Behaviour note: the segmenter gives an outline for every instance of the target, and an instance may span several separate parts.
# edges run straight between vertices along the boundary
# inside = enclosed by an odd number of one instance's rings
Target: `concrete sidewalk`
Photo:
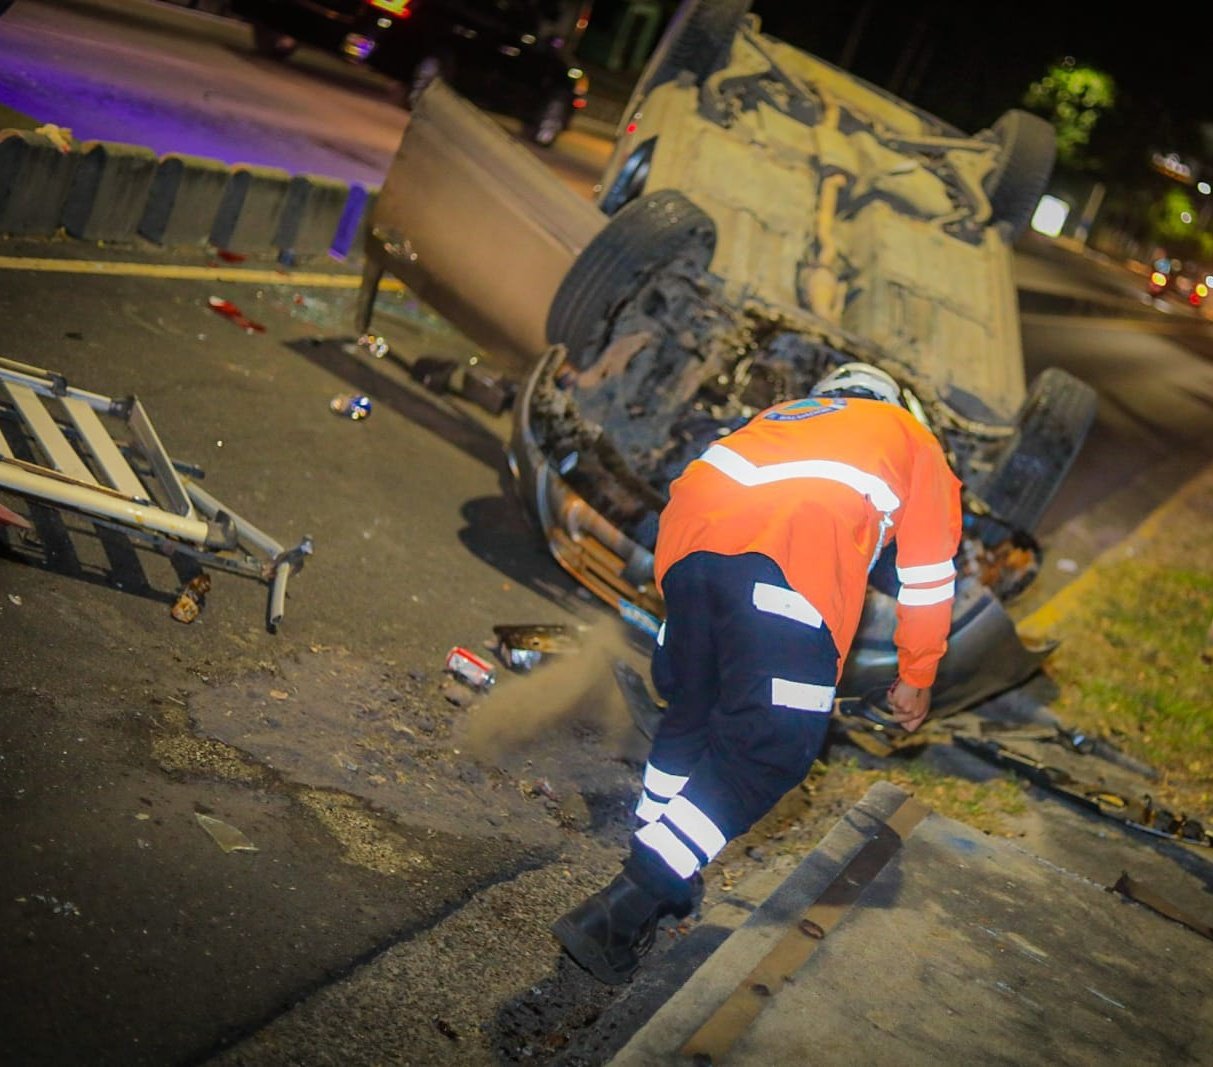
[[[1213,1031],[1213,1004],[1205,994],[1213,977],[1213,953],[1196,932],[1007,842],[931,812],[890,784],[877,783],[797,870],[609,1063],[618,1067],[643,1067],[680,1062],[743,1065],[782,1063],[901,1065],[973,1062],[1076,1064],[1209,1062],[1206,1044]]]

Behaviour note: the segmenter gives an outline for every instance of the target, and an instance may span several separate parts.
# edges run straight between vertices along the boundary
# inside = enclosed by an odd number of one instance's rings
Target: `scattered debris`
[[[28,519],[4,506],[0,504],[0,525],[12,525],[24,530],[33,531],[33,526]]]
[[[202,813],[196,812],[195,817],[200,826],[206,831],[220,848],[226,853],[238,851],[255,852],[259,850],[240,830],[222,821]]]
[[[8,594],[8,600],[15,606],[22,606],[23,601],[20,595],[16,594]]]
[[[479,357],[473,356],[462,367],[456,360],[441,356],[421,356],[414,360],[408,368],[412,378],[433,393],[459,395],[492,414],[500,414],[512,405],[517,392],[517,384],[507,377],[480,364]]]
[[[579,642],[569,627],[561,624],[532,624],[528,625],[499,625],[492,628],[497,639],[496,652],[506,666],[520,672],[529,672],[547,655],[575,651],[579,646]]]
[[[876,706],[868,697],[846,697],[835,700],[836,715],[831,719],[831,727],[837,729],[845,740],[871,755],[884,758],[909,750],[921,749],[941,739],[938,731],[932,728],[929,722],[913,733],[908,732],[889,715]]]
[[[255,333],[265,332],[265,326],[246,317],[240,309],[232,302],[223,298],[213,296],[208,299],[208,304],[214,311],[227,317],[236,325],[247,333]]]
[[[1119,893],[1128,899],[1140,904],[1173,921],[1178,922],[1204,937],[1213,939],[1213,926],[1207,922],[1192,916],[1147,886],[1135,880],[1126,872],[1122,872],[1116,883],[1107,891]]]
[[[1211,622],[1205,638],[1204,647],[1201,654],[1202,660],[1206,663],[1213,663],[1213,622]]]
[[[487,689],[496,682],[496,671],[492,664],[464,647],[456,646],[448,652],[445,662],[445,669],[474,689]]]
[[[504,376],[477,365],[468,367],[463,376],[460,393],[466,399],[492,414],[500,414],[512,405],[517,391],[516,384]]]
[[[16,898],[18,903],[25,903],[28,899],[49,906],[54,914],[69,917],[79,917],[81,913],[79,907],[70,901],[61,901],[53,895],[31,894],[30,898],[22,897]]]
[[[1093,755],[1153,781],[1160,778],[1159,772],[1154,768],[1127,755],[1108,741],[1076,729],[1066,729],[1059,726],[1053,733],[1042,735],[1015,735],[1020,740],[1057,744],[1068,750],[1081,755]]]
[[[360,421],[369,417],[372,409],[372,402],[367,396],[359,394],[339,394],[330,401],[330,410],[353,421]]]
[[[554,802],[559,802],[559,797],[549,781],[545,778],[538,779],[528,784],[525,791],[527,796],[534,797],[541,797]]]
[[[539,651],[519,648],[511,648],[501,643],[498,647],[499,654],[506,665],[512,669],[522,673],[528,673],[543,660],[543,653]]]
[[[450,358],[431,356],[422,356],[414,360],[409,369],[412,377],[426,388],[435,393],[446,393],[450,387],[451,382],[457,368],[457,363]]]
[[[268,694],[273,700],[284,701],[289,699],[290,694],[286,691],[279,689],[271,689]]]
[[[211,578],[205,573],[200,573],[189,581],[183,588],[171,610],[171,617],[178,621],[187,624],[193,622],[200,614],[205,602],[205,598],[211,588]]]
[[[376,359],[382,359],[390,353],[390,347],[383,337],[367,333],[358,338],[357,345],[366,351]]]
[[[958,746],[1041,787],[1131,828],[1186,844],[1213,848],[1213,831],[1207,830],[1198,821],[1157,806],[1149,795],[1133,800],[1111,790],[1102,784],[1082,781],[1062,768],[1053,766],[995,740],[957,733],[952,740]]]

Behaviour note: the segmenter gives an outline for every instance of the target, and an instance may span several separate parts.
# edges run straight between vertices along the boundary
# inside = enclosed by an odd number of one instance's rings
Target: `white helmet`
[[[811,396],[850,395],[868,395],[872,398],[901,406],[901,388],[891,376],[879,368],[863,362],[850,362],[836,368],[816,383],[811,391]]]

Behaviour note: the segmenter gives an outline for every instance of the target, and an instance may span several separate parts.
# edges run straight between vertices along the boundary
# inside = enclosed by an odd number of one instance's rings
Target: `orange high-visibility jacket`
[[[780,566],[790,586],[807,599],[829,628],[840,654],[839,675],[857,630],[866,594],[868,574],[881,550],[896,537],[899,590],[895,635],[901,679],[916,687],[932,686],[949,634],[961,521],[960,486],[934,436],[905,409],[882,401],[846,398],[809,398],[777,404],[710,447],[671,484],[669,503],[661,514],[655,556],[657,588],[673,563],[698,550],[723,554],[762,553]]]

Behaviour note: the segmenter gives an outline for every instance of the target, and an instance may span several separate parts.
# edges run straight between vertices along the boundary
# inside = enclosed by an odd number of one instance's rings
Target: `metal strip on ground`
[[[822,940],[843,918],[867,886],[882,870],[930,809],[908,797],[878,829],[800,917],[796,925],[785,934],[686,1043],[680,1051],[683,1056],[711,1063],[720,1063],[744,1032],[792,976],[803,967]]]

